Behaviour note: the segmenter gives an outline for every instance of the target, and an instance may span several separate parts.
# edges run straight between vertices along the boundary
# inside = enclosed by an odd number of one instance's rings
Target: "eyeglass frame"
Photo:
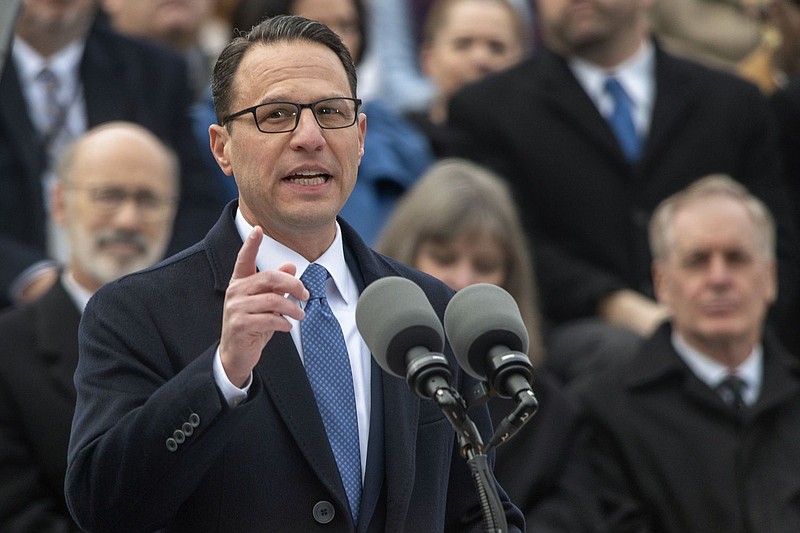
[[[299,124],[301,114],[303,109],[309,109],[316,122],[321,129],[328,129],[332,130],[348,128],[352,126],[357,122],[360,109],[363,103],[361,99],[348,97],[331,97],[304,104],[285,101],[276,101],[264,102],[241,110],[231,114],[222,119],[221,124],[224,126],[232,120],[250,113],[259,132],[269,134],[289,133],[295,131]],[[295,117],[295,124],[291,129],[278,131],[265,131],[260,128],[256,114],[257,109],[266,105],[274,105],[276,104],[286,104],[295,106],[297,110]],[[314,110],[314,106],[330,100],[346,100],[355,103],[355,109],[353,121],[348,125],[331,127],[322,125]]]
[[[132,201],[138,211],[147,222],[157,222],[167,219],[170,213],[174,211],[180,200],[179,196],[175,195],[163,196],[153,195],[148,199],[157,203],[148,207],[142,195],[143,192],[150,194],[150,192],[140,190],[130,191],[120,187],[97,185],[99,186],[64,184],[65,190],[87,192],[90,200],[95,207],[102,206],[98,210],[104,216],[112,216],[119,212],[127,201]],[[103,203],[102,192],[113,193],[121,193],[121,201],[112,208],[110,203]]]

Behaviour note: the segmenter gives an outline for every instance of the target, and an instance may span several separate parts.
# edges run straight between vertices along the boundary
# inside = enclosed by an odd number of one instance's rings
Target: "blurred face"
[[[441,244],[433,242],[426,242],[420,245],[414,267],[431,275],[442,281],[451,288],[457,291],[467,286],[478,283],[489,283],[502,286],[505,281],[506,263],[504,249],[493,239],[487,235],[477,236],[470,235],[461,237],[450,243]]]
[[[202,24],[211,13],[212,0],[103,0],[103,4],[109,14],[116,29],[124,33],[155,39],[178,48],[183,48],[192,44]]]
[[[170,236],[175,210],[175,179],[169,159],[152,141],[144,141],[136,135],[105,131],[85,144],[75,157],[69,183],[57,188],[54,215],[57,221],[66,226],[70,240],[72,272],[78,283],[92,290],[123,275],[152,265],[163,256]]]
[[[283,133],[262,133],[256,127],[251,113],[230,121],[228,128],[216,125],[210,127],[211,146],[218,163],[225,173],[234,175],[239,189],[239,206],[250,224],[259,224],[265,232],[286,245],[302,246],[307,237],[325,235],[332,239],[335,234],[335,218],[355,186],[358,167],[363,151],[366,117],[361,113],[354,125],[341,129],[321,129],[309,109],[303,109],[296,130]],[[308,103],[327,98],[352,96],[344,67],[333,51],[318,43],[293,42],[255,46],[247,51],[235,75],[232,112],[265,102],[282,101]]]
[[[293,4],[293,14],[323,23],[336,33],[341,39],[354,58],[359,57],[362,45],[359,30],[359,18],[355,3],[351,0],[296,0]]]
[[[505,6],[483,0],[466,0],[452,4],[444,19],[443,24],[429,45],[422,51],[421,58],[424,71],[437,86],[441,94],[447,98],[464,85],[477,80],[489,74],[507,68],[521,59],[523,51],[521,37],[518,33],[518,26],[515,22],[514,13]]]
[[[754,224],[745,207],[733,198],[715,197],[681,207],[677,212],[672,225],[672,253],[665,262],[654,264],[654,277],[659,300],[669,306],[673,314],[673,327],[686,341],[700,349],[706,348],[710,354],[715,346],[740,345],[749,349],[760,339],[762,324],[769,305],[774,301],[776,294],[775,262],[765,257],[759,248]]]
[[[55,35],[64,36],[65,40],[71,40],[83,35],[88,29],[96,8],[96,0],[24,0],[16,25],[16,32],[30,42],[37,39],[33,36],[48,35]]]
[[[646,8],[651,4],[652,0],[537,0],[537,14],[546,41],[555,48],[571,54],[580,55],[584,50],[607,46],[611,43],[628,39],[636,40],[637,46],[640,38],[637,28]]]

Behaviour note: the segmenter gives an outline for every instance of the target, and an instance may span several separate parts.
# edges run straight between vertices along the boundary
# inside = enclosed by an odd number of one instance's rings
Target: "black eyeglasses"
[[[294,131],[299,124],[300,114],[304,108],[309,108],[321,129],[337,129],[346,128],[355,124],[362,101],[354,98],[337,97],[329,98],[305,104],[289,102],[268,102],[247,108],[225,117],[222,122],[223,125],[234,119],[249,113],[253,116],[257,129],[264,133],[281,133]]]

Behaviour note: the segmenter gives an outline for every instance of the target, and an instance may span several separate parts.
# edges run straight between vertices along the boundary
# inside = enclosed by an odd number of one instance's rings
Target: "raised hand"
[[[238,254],[231,280],[225,295],[220,350],[221,362],[229,380],[238,387],[244,385],[260,358],[262,350],[276,331],[289,332],[291,325],[285,316],[301,320],[305,314],[297,303],[287,298],[288,294],[303,302],[309,298],[309,294],[300,280],[295,277],[296,266],[288,262],[275,271],[257,272],[256,257],[263,235],[261,228],[256,226],[244,242]]]

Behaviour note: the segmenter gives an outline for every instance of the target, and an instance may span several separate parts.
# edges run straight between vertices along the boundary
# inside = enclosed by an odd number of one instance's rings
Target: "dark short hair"
[[[281,15],[288,15],[296,13],[297,0],[239,0],[231,18],[234,35],[238,35],[242,32],[246,32],[264,19]],[[358,16],[357,28],[361,41],[360,50],[350,50],[355,64],[359,64],[367,48],[369,37],[366,25],[369,17],[364,0],[351,0]]]
[[[255,45],[297,41],[322,44],[332,50],[340,60],[343,65],[348,78],[352,97],[356,98],[357,84],[356,70],[352,57],[339,36],[323,24],[297,16],[277,16],[266,19],[241,36],[233,39],[221,52],[213,69],[211,87],[217,121],[220,125],[224,117],[231,113],[231,104],[233,97],[235,75],[246,52]]]

